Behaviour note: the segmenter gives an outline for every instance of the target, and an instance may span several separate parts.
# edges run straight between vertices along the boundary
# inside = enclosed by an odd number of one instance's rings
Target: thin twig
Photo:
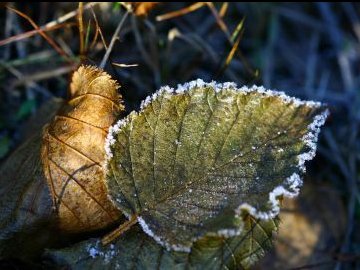
[[[70,60],[69,56],[47,35],[29,16],[11,7],[7,6],[6,7],[14,12],[20,16],[24,18],[37,30],[39,30],[39,34],[45,39],[46,39],[51,46],[61,55],[63,56],[68,60]]]
[[[100,35],[103,45],[105,49],[106,51],[107,49],[108,48],[104,37],[102,33],[102,31],[100,27],[98,22],[97,17],[92,7],[91,10],[91,11],[96,24],[96,28],[97,30],[96,32]],[[92,48],[94,46],[97,39],[97,34],[94,38],[94,40],[91,46],[89,47]]]
[[[70,12],[48,23],[41,27],[39,28],[43,30],[43,28],[48,28],[60,23],[62,23],[74,17],[78,14],[79,10],[77,9],[75,10]],[[88,2],[83,8],[83,10],[86,10],[93,7],[94,6],[98,4],[100,4],[100,2]]]
[[[206,2],[198,2],[182,9],[171,12],[161,15],[157,16],[156,19],[158,21],[162,21],[170,19],[184,15],[197,10],[202,7],[206,5]]]
[[[125,21],[129,14],[129,11],[126,11],[126,12],[123,16],[118,25],[113,35],[110,43],[108,48],[107,49],[105,54],[99,66],[102,70],[104,68],[112,50],[116,40],[118,38],[119,34],[120,31]]]
[[[53,26],[48,28],[40,29],[36,29],[25,32],[5,39],[0,41],[0,46],[6,45],[11,43],[25,39],[40,33],[40,31],[45,31],[43,32],[51,31],[64,27],[69,26],[73,26],[76,24],[72,23],[64,23],[62,24],[55,25]]]

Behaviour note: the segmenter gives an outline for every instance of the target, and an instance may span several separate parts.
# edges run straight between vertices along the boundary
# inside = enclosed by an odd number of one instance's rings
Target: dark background
[[[265,269],[272,268],[313,269],[360,269],[360,222],[359,163],[360,75],[360,11],[357,3],[230,3],[223,20],[231,36],[239,22],[244,19],[239,48],[228,66],[223,66],[232,46],[227,35],[219,26],[210,8],[206,5],[196,11],[168,20],[157,22],[156,16],[191,6],[187,3],[165,3],[155,7],[146,18],[129,17],[121,29],[120,36],[111,53],[110,62],[139,65],[135,67],[121,68],[108,63],[105,69],[119,81],[128,112],[139,107],[140,101],[163,85],[173,86],[197,78],[205,80],[234,81],[240,86],[256,84],[283,91],[293,96],[327,103],[332,113],[320,137],[317,157],[310,164],[305,180],[305,187],[299,199],[286,205],[278,242],[270,253],[257,267]],[[71,57],[67,61],[39,34],[0,47],[0,163],[22,142],[27,121],[34,116],[40,107],[53,97],[66,97],[70,75],[80,61],[79,34],[76,16],[66,21],[71,24],[46,33]],[[78,3],[7,3],[28,16],[40,27],[67,13],[77,9]],[[34,29],[28,21],[2,5],[0,9],[0,42]],[[102,3],[94,5],[94,10],[105,39],[108,45],[124,11],[119,5]],[[84,62],[98,66],[106,50],[99,38],[93,48],[87,52]],[[90,42],[93,36],[95,23],[91,12],[89,8],[83,12],[86,27],[91,21]],[[224,3],[215,3],[214,7],[219,11]]]

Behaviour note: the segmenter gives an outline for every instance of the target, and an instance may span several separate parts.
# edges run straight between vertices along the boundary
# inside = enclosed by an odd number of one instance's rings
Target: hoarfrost
[[[162,238],[158,236],[154,234],[154,233],[149,227],[143,218],[139,217],[137,219],[144,232],[154,239],[156,242],[165,247],[168,251],[172,250],[176,251],[185,252],[189,253],[191,250],[191,248],[185,246],[177,245],[172,245],[161,239]]]
[[[99,254],[99,252],[96,248],[92,247],[89,249],[89,253],[90,257],[94,258],[98,256]]]
[[[104,264],[108,264],[111,260],[113,258],[118,255],[118,251],[115,249],[115,245],[111,244],[108,248],[100,246],[102,245],[99,240],[96,242],[94,246],[90,245],[87,247],[87,251],[90,257],[94,259],[95,258],[97,257],[101,257],[105,260],[103,260]]]

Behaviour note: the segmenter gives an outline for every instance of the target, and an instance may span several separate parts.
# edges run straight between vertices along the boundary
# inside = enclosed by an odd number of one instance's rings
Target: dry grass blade
[[[136,67],[139,65],[137,64],[129,64],[115,63],[113,62],[112,64],[116,66],[124,68],[131,67]]]
[[[240,35],[235,42],[232,47],[223,64],[217,73],[215,77],[217,78],[218,77],[223,73],[230,64],[234,56],[238,49],[242,35]]]
[[[118,25],[113,35],[109,46],[106,51],[106,52],[99,66],[100,68],[104,68],[109,57],[116,40],[117,40],[119,34],[121,29],[129,14],[129,11],[126,11],[126,12],[123,16]]]
[[[243,29],[245,18],[243,18],[237,25],[230,38],[230,42],[233,44],[238,36],[239,36],[240,33]]]
[[[216,9],[213,3],[211,2],[207,2],[207,5],[214,16],[218,25],[219,25],[220,29],[224,32],[228,39],[229,37],[230,39],[230,34],[228,29],[225,23],[220,15]]]
[[[225,16],[229,6],[229,3],[228,2],[224,2],[221,7],[220,11],[219,12],[219,16],[222,18]]]
[[[231,45],[234,46],[234,42],[236,41],[237,37],[242,35],[244,30],[243,25],[244,27],[245,16],[237,25],[231,36],[228,40]],[[256,78],[259,75],[257,70],[253,70],[253,69],[244,56],[240,50],[236,50],[236,54],[242,62],[247,72]]]
[[[165,14],[157,16],[156,19],[158,21],[162,21],[170,19],[177,17],[182,16],[189,13],[197,10],[206,5],[206,2],[197,2],[189,6],[179,10]]]
[[[93,9],[94,8],[91,8],[91,12],[95,21],[96,27],[96,33],[93,40],[92,45],[91,43],[90,48],[94,48],[92,47],[95,46],[97,38],[98,33],[99,34],[101,38],[104,48],[107,50],[107,48],[108,48],[100,27],[98,22],[97,17]]]
[[[83,2],[79,2],[78,10],[78,26],[79,30],[80,48],[80,58],[83,59],[85,54],[84,39],[84,31],[83,14]]]
[[[101,31],[97,20],[96,15],[93,10],[92,8],[91,11],[94,19],[95,25],[95,31],[92,41],[89,46],[89,50],[91,50],[95,45],[98,39],[99,33]]]
[[[76,16],[77,15],[79,10],[77,9],[76,9],[62,16],[61,17],[46,24],[42,27],[41,28],[51,27],[57,24],[62,23]],[[86,9],[92,8],[96,5],[100,3],[101,2],[88,2],[83,8],[83,10],[88,10]]]
[[[88,50],[88,47],[90,35],[91,27],[91,19],[89,19],[87,24],[87,28],[86,30],[84,46],[85,48],[85,52],[89,51]],[[95,34],[95,35],[97,34],[97,30]]]
[[[240,45],[241,36],[239,36],[235,42],[232,48],[227,57],[225,62],[225,66],[228,66],[233,58],[237,49],[238,49],[239,43]]]

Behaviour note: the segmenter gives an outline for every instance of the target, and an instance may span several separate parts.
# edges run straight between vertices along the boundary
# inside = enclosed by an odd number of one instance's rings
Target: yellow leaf
[[[120,101],[121,96],[116,92],[119,86],[108,74],[101,70],[90,66],[81,66],[73,75],[70,87],[70,99],[60,110],[51,123],[46,126],[43,131],[42,158],[44,170],[52,195],[54,208],[57,212],[59,220],[59,226],[63,231],[78,232],[103,228],[119,219],[120,213],[108,199],[104,179],[103,169],[104,155],[104,143],[109,127],[124,108]]]

